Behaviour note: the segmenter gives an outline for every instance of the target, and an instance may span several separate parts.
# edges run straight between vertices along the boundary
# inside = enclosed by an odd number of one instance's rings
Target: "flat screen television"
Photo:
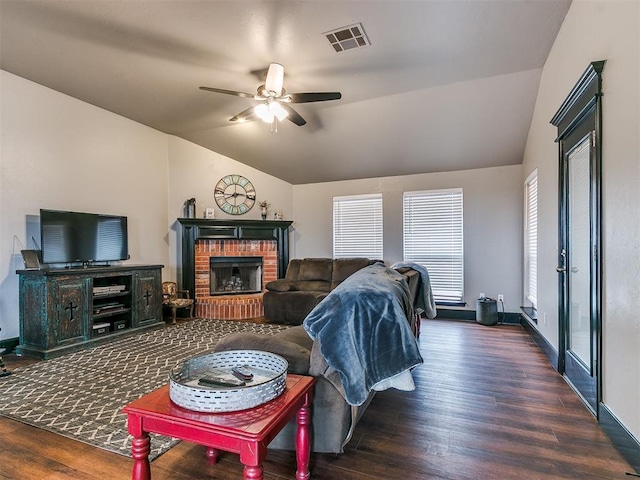
[[[97,263],[107,264],[112,261],[125,260],[129,258],[128,245],[127,217],[111,215],[40,209],[40,219],[42,262],[48,264],[62,263],[69,264],[80,263],[84,265]]]

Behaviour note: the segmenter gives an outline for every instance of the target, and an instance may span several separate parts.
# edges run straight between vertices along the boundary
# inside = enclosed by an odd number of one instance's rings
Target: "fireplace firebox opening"
[[[260,293],[262,290],[262,271],[263,261],[262,257],[251,256],[247,257],[238,256],[234,257],[225,256],[223,257],[210,257],[210,295],[232,295],[237,294]]]

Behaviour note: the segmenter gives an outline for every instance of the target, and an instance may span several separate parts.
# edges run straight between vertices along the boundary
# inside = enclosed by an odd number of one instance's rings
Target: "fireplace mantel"
[[[228,239],[251,240],[275,240],[277,244],[278,262],[278,278],[284,278],[289,261],[289,241],[288,228],[294,222],[281,220],[241,220],[180,218],[178,220],[182,227],[182,288],[190,291],[191,298],[195,298],[195,241],[201,239],[208,239],[223,240]]]

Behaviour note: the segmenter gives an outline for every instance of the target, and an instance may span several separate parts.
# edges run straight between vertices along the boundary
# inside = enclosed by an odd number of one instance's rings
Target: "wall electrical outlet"
[[[497,298],[498,302],[504,302],[504,296],[502,294],[498,294]]]

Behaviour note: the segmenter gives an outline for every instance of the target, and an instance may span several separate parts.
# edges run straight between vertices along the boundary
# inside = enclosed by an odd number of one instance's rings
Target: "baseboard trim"
[[[474,320],[475,322],[476,316],[475,311],[471,310],[458,309],[450,308],[437,308],[437,314],[436,318],[443,319],[468,320]]]
[[[558,354],[554,347],[548,342],[532,324],[526,316],[520,314],[521,324],[525,330],[529,333],[534,342],[547,358],[550,363],[557,372],[558,368]]]
[[[455,309],[437,308],[437,312],[438,314],[436,318],[445,319],[477,321],[477,315],[475,310]],[[499,321],[498,324],[520,325],[521,321],[521,314],[512,312],[498,312],[498,317]]]
[[[0,340],[0,348],[4,348],[6,349],[5,354],[12,353],[17,345],[19,344],[19,337],[14,337],[16,338],[12,338]]]
[[[500,323],[512,325],[520,325],[521,323],[521,315],[520,313],[512,312],[507,312],[503,313],[499,313],[499,317],[501,318],[501,322]]]
[[[627,429],[610,410],[604,403],[600,403],[599,407],[599,423],[601,427],[621,454],[629,463],[635,471],[635,473],[640,474],[640,443]]]

